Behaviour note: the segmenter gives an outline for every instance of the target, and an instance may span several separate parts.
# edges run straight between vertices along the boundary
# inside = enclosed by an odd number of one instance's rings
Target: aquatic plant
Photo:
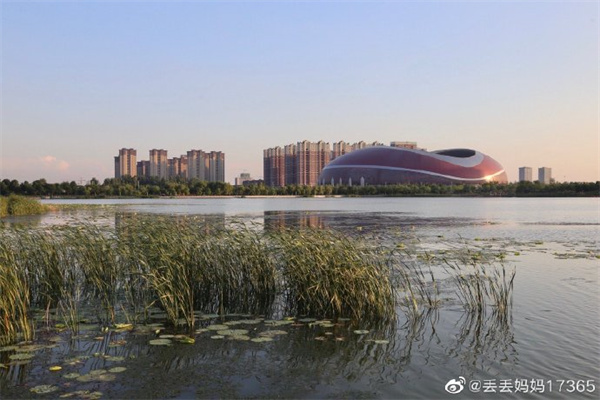
[[[358,320],[367,319],[389,319],[395,317],[394,289],[390,281],[389,269],[382,254],[359,239],[328,230],[304,229],[302,230],[279,231],[274,236],[280,247],[280,253],[276,256],[280,260],[285,286],[285,295],[290,308],[300,314],[327,316],[348,316]]]
[[[31,215],[44,213],[48,210],[47,206],[41,204],[37,199],[12,194],[8,197],[0,196],[0,217],[5,217],[10,215],[14,216]]]
[[[31,320],[29,317],[30,299],[27,281],[23,273],[17,269],[11,254],[5,251],[6,247],[0,244],[0,346],[14,342],[21,334],[24,340],[28,341],[33,339],[35,331]]]

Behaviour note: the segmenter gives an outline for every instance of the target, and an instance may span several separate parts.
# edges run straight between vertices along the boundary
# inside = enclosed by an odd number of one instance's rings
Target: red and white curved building
[[[405,183],[440,183],[444,184],[459,183],[480,184],[488,182],[494,182],[507,183],[507,178],[504,168],[494,159],[480,152],[469,149],[453,149],[430,152],[426,151],[393,147],[379,146],[361,149],[346,154],[335,159],[324,167],[319,177],[319,184],[370,185],[379,185]]]

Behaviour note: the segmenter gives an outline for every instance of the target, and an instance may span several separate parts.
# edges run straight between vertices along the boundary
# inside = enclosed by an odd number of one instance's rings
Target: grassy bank
[[[8,196],[0,196],[0,217],[30,215],[40,214],[48,211],[48,207],[41,204],[39,200],[33,198],[14,195]]]

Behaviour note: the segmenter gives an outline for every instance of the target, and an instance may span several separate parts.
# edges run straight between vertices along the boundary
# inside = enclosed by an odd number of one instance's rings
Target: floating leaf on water
[[[217,331],[218,336],[219,335],[228,336],[240,335],[244,335],[248,334],[249,331],[248,330],[240,329],[228,329],[224,330],[221,330]]]
[[[62,367],[60,366],[52,366],[48,368],[50,372],[51,371],[58,371],[62,370]]]
[[[99,337],[95,337],[92,339],[98,341],[102,341],[104,340],[104,336],[97,336]]]
[[[345,341],[345,338],[343,337],[336,337],[335,340],[338,341]]]
[[[177,341],[184,344],[193,344],[195,343],[195,339],[190,337],[181,337],[177,338]]]
[[[107,370],[103,369],[97,369],[89,372],[89,375],[95,376],[100,375],[107,373]]]
[[[253,325],[258,324],[264,321],[261,319],[246,319],[244,320],[238,320],[239,324]]]
[[[56,325],[55,323],[55,328],[60,329],[65,329],[66,327],[66,325],[62,323],[57,323]]]
[[[338,317],[338,322],[344,322],[351,321],[351,319],[350,318],[346,318],[340,317],[339,319]]]
[[[80,390],[76,391],[63,394],[58,397],[63,398],[68,398],[76,396],[79,397],[88,397],[86,396],[90,393],[89,390]]]
[[[81,376],[81,374],[74,372],[72,373],[68,373],[64,375],[63,374],[63,378],[68,379],[75,379]]]
[[[121,356],[106,356],[105,359],[106,361],[113,362],[121,362],[125,360],[125,357]]]
[[[213,324],[215,325],[210,325],[206,328],[209,330],[216,331],[222,330],[225,330],[229,328],[227,325],[217,324]]]
[[[31,392],[39,394],[45,394],[54,392],[58,390],[58,387],[53,385],[39,385],[30,389]]]
[[[81,375],[75,379],[79,382],[90,382],[94,381],[95,377],[89,374],[84,374],[86,375]]]
[[[281,330],[267,330],[269,331],[264,331],[259,333],[259,336],[264,337],[272,337],[280,335],[284,335],[288,334],[288,332]]]
[[[108,372],[113,373],[119,373],[123,372],[128,369],[124,367],[114,367],[110,369],[109,368]]]
[[[260,337],[256,338],[252,338],[251,341],[254,342],[258,343],[265,342],[269,342],[274,340],[273,338],[269,337]]]
[[[155,340],[150,340],[149,343],[150,345],[163,346],[170,346],[172,343],[173,342],[169,339],[153,339]]]
[[[293,323],[295,321],[281,320],[266,320],[264,321],[265,325],[276,326],[288,325]]]
[[[316,320],[315,318],[301,318],[303,319],[298,319],[298,322],[308,323],[313,322],[317,321]]]
[[[196,329],[195,333],[198,334],[204,333],[209,331],[208,329],[202,328],[197,330]]]
[[[328,339],[324,336],[318,336],[314,338],[316,339],[314,340],[320,341],[324,341]]]
[[[171,339],[175,337],[175,335],[171,334],[163,334],[159,336],[159,338],[164,339]]]
[[[95,380],[102,382],[110,382],[116,380],[117,376],[113,374],[105,373],[106,374],[102,374],[95,377]]]
[[[323,334],[328,335],[333,335],[333,332],[326,332]]]
[[[0,352],[4,352],[13,351],[18,349],[18,346],[17,346],[11,345],[13,346],[8,346],[2,347],[0,348]]]
[[[103,394],[99,391],[96,391],[91,393],[87,396],[85,396],[86,399],[91,400],[96,400],[101,398]]]
[[[324,323],[320,324],[321,327],[326,328],[331,328],[335,327],[335,324],[331,323]]]
[[[222,335],[214,335],[210,337],[212,338],[210,339],[223,339],[226,337]]]
[[[121,324],[117,323],[116,325],[115,323],[115,328],[119,330],[129,330],[133,329],[133,324],[129,323],[125,323]]]
[[[235,321],[229,321],[224,323],[224,325],[231,326],[233,326],[241,324],[241,321],[237,320]]]
[[[388,344],[389,342],[389,340],[374,340],[372,341],[376,344]]]
[[[27,346],[22,346],[17,348],[16,351],[19,352],[33,352],[45,349],[46,347],[47,346],[39,345],[25,345]]]
[[[9,355],[9,359],[17,361],[22,360],[28,360],[32,359],[35,355],[31,353],[17,353],[10,356]]]
[[[354,333],[360,335],[368,334],[369,332],[369,330],[354,330]]]
[[[59,336],[54,336],[48,339],[51,342],[60,342],[65,341]]]
[[[201,317],[204,319],[212,319],[217,318],[220,316],[217,314],[206,314]]]

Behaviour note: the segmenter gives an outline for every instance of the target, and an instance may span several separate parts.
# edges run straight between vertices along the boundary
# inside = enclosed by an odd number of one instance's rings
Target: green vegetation
[[[47,211],[47,207],[43,205],[36,199],[11,194],[9,197],[0,196],[0,218],[11,215],[16,216],[40,214]]]
[[[471,258],[443,270],[441,278],[434,276],[432,259],[378,245],[350,235],[327,230],[279,230],[267,232],[252,226],[236,225],[228,227],[205,224],[194,218],[138,217],[119,223],[114,229],[91,224],[45,228],[2,227],[0,233],[0,345],[33,337],[32,308],[56,311],[73,334],[77,334],[83,308],[92,308],[95,318],[104,326],[119,326],[118,322],[141,323],[151,318],[150,309],[158,305],[171,326],[193,330],[201,313],[223,315],[234,313],[269,316],[304,315],[321,318],[351,317],[354,321],[388,324],[396,319],[396,309],[402,310],[409,321],[417,321],[442,302],[439,296],[440,278],[454,283],[456,296],[468,312],[483,315],[488,306],[493,307],[505,318],[510,313],[513,274]]]
[[[153,178],[136,178],[126,177],[119,179],[105,179],[102,184],[94,178],[87,185],[79,185],[74,182],[68,182],[49,184],[43,178],[32,183],[5,179],[0,182],[0,193],[4,195],[13,194],[33,196],[60,196],[93,198],[118,197],[189,196],[225,196],[278,195],[313,196],[319,195],[366,196],[447,196],[516,197],[576,197],[600,195],[600,182],[571,182],[547,184],[536,182],[525,182],[502,184],[492,182],[480,185],[456,184],[452,185],[434,184],[403,184],[380,186],[363,186],[327,185],[314,187],[297,185],[273,188],[258,184],[246,186],[233,186],[228,183],[218,182],[209,182],[179,178],[172,180]]]

